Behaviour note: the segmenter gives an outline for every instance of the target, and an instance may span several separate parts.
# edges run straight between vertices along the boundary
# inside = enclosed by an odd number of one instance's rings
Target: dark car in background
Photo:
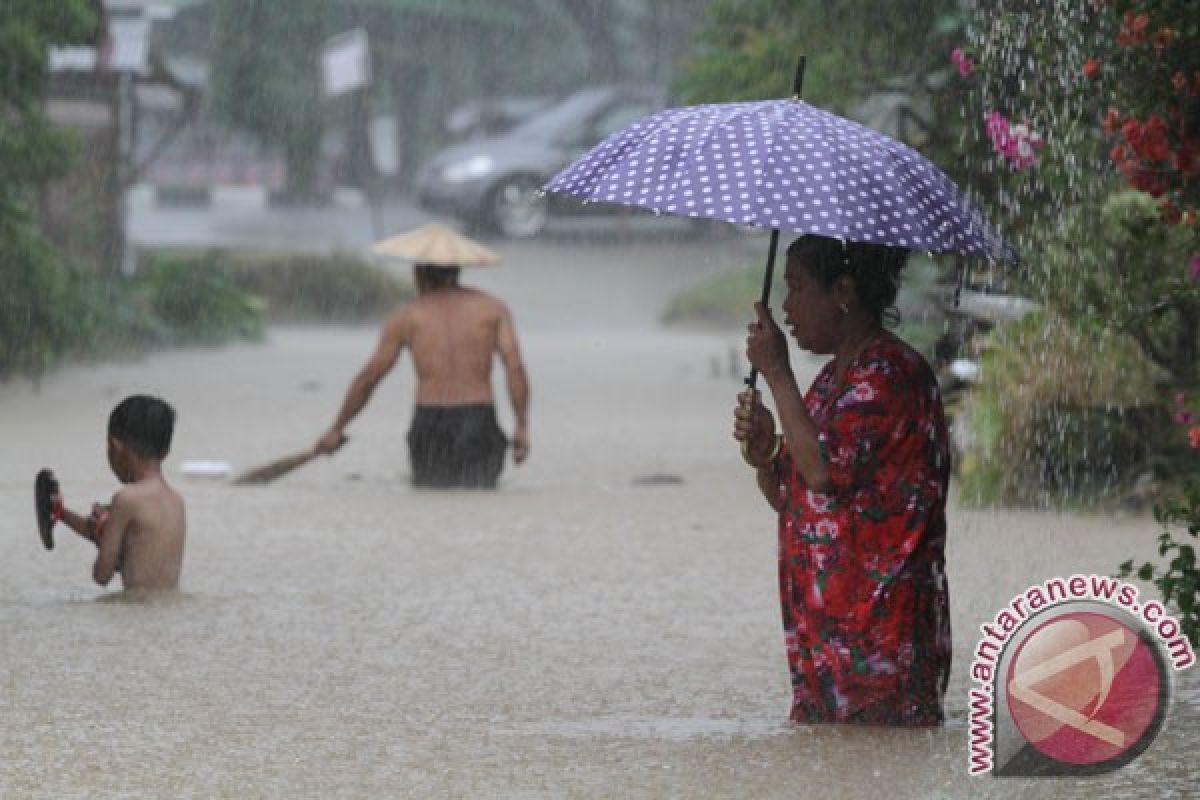
[[[665,105],[665,92],[658,87],[615,85],[581,89],[540,110],[503,133],[450,146],[437,154],[420,169],[417,178],[418,203],[426,210],[459,218],[471,225],[514,238],[533,237],[542,231],[552,215],[593,212],[599,204],[584,204],[561,196],[542,194],[541,187],[562,168],[607,136]]]

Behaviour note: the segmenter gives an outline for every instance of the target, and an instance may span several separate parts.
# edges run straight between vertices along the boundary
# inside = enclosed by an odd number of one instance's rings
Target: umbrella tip
[[[804,75],[806,64],[806,55],[800,55],[798,59],[797,69],[795,75],[793,85],[793,91],[794,99],[799,100],[802,94]]]

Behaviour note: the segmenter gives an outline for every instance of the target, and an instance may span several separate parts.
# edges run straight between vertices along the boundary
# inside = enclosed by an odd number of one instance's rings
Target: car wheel
[[[486,217],[489,223],[500,234],[512,238],[526,238],[535,236],[544,230],[548,217],[547,201],[538,181],[529,176],[514,176],[503,180],[490,192]]]

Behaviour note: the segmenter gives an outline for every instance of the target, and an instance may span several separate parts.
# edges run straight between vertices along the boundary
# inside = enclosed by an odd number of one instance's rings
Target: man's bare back
[[[478,290],[461,287],[434,290],[422,295],[397,313],[396,324],[403,327],[413,359],[418,382],[415,401],[419,405],[462,405],[494,402],[491,378],[492,363],[508,315],[505,306],[494,298]]]

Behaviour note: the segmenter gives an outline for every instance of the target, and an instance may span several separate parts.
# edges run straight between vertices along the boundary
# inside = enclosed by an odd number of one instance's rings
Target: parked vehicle
[[[457,217],[470,224],[514,238],[533,237],[543,230],[552,215],[587,213],[613,209],[595,204],[584,205],[568,198],[542,194],[541,186],[568,163],[608,135],[665,106],[665,92],[657,87],[616,85],[585,88],[532,115],[513,128],[498,135],[454,145],[443,150],[422,167],[417,176],[418,203],[427,210]]]
[[[559,98],[548,95],[532,96],[509,96],[480,98],[468,101],[451,110],[443,124],[449,143],[457,143],[494,137],[507,132],[517,125],[556,102]]]

